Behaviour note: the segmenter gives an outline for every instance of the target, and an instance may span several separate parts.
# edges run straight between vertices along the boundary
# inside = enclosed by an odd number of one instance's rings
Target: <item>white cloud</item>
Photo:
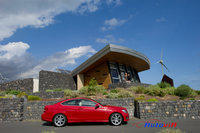
[[[1,62],[3,60],[8,60],[12,58],[17,56],[18,57],[22,56],[26,51],[28,48],[29,50],[29,45],[25,43],[21,42],[11,42],[13,43],[9,43],[6,45],[0,45],[0,58]]]
[[[157,18],[156,21],[157,22],[166,22],[167,21],[165,17],[159,17],[161,18]]]
[[[106,0],[107,4],[111,4],[120,5],[121,4],[121,0]]]
[[[106,30],[110,30],[114,29],[114,28],[122,25],[128,21],[130,19],[122,19],[122,20],[115,18],[111,18],[113,19],[105,20],[104,25],[105,26],[101,27],[101,30],[106,31]]]
[[[39,71],[43,69],[46,70],[54,70],[58,68],[59,67],[65,67],[69,65],[75,64],[77,59],[83,56],[87,56],[95,53],[96,51],[90,46],[82,46],[69,49],[63,52],[59,52],[52,55],[42,60],[38,61],[37,61],[26,51],[31,47],[27,44],[22,42],[15,42],[13,43],[9,43],[5,45],[0,45],[0,72],[6,77],[11,80],[17,79],[20,78],[24,78],[37,77]]]
[[[35,27],[37,28],[46,26],[54,22],[54,17],[59,14],[61,13],[68,12],[76,12],[83,13],[87,11],[89,12],[93,12],[97,10],[98,9],[98,5],[100,2],[100,0],[0,0],[0,41],[13,35],[14,33],[17,29],[29,26]]]
[[[125,40],[121,38],[117,39],[112,35],[108,35],[103,38],[97,38],[96,41],[98,43],[102,43],[106,44],[113,43],[123,43]]]

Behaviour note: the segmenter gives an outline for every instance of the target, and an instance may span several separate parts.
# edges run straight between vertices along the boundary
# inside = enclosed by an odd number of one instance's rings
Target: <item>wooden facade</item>
[[[85,86],[89,84],[89,81],[93,78],[95,78],[97,80],[98,84],[104,86],[106,89],[110,83],[111,85],[111,79],[108,66],[107,63],[108,62],[105,62],[97,66],[92,69],[89,70],[83,74],[84,76],[84,84]]]

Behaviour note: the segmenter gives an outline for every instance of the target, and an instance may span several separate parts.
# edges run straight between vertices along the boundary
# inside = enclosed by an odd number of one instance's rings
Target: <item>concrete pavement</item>
[[[20,122],[4,123],[0,123],[0,133],[154,133],[158,132],[163,129],[166,129],[163,127],[164,128],[156,127],[153,128],[149,127],[144,127],[144,123],[140,128],[136,127],[135,123],[139,123],[142,121],[146,121],[137,119],[135,120],[130,120],[127,125],[115,126],[110,126],[109,124],[105,123],[82,123],[70,124],[64,127],[58,128],[53,126],[52,124],[44,122],[39,120],[27,121]],[[164,122],[168,123],[173,122],[177,122],[177,126],[176,128],[180,129],[186,133],[200,133],[200,120],[189,120],[179,119],[176,119],[172,120],[161,120]]]

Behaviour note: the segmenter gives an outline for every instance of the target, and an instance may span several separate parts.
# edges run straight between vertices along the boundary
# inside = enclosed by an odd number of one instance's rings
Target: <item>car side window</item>
[[[91,107],[95,107],[96,104],[98,104],[94,102],[89,100],[83,99],[81,99],[79,103],[79,106],[84,106]]]
[[[78,100],[68,100],[70,101],[66,101],[61,104],[63,105],[76,106],[80,105],[78,104]]]

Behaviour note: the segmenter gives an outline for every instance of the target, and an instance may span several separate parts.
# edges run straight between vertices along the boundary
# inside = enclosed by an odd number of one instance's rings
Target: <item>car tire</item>
[[[66,125],[67,121],[67,119],[65,115],[60,113],[58,114],[56,114],[53,119],[54,126],[58,127],[62,127]]]
[[[118,126],[122,124],[123,122],[123,118],[121,114],[119,113],[113,113],[112,115],[111,113],[109,120],[111,125]]]

